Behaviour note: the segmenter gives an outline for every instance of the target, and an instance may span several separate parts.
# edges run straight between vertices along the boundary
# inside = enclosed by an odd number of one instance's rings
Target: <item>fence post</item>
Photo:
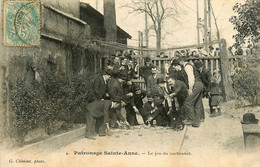
[[[228,78],[228,73],[229,69],[228,64],[228,57],[226,45],[226,40],[223,39],[221,43],[220,54],[220,62],[221,74],[222,90],[223,96],[223,100],[226,101],[230,100],[233,93],[232,92],[232,86]]]

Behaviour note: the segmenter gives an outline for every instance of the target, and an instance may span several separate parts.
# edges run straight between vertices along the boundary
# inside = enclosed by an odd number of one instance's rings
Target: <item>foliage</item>
[[[43,63],[38,62],[38,64],[27,63],[27,66],[34,66],[40,76],[40,80],[35,80],[31,87],[26,86],[26,79],[19,79],[13,82],[10,81],[10,104],[13,115],[12,127],[9,130],[10,137],[16,140],[19,145],[24,145],[24,139],[28,132],[39,127],[44,127],[48,134],[56,133],[59,129],[54,129],[56,122],[63,122],[63,130],[72,127],[73,123],[85,123],[85,105],[92,101],[93,95],[92,88],[95,75],[91,73],[82,75],[77,75],[70,77],[68,75],[61,73],[57,73]],[[42,60],[48,63],[49,60]],[[57,63],[53,59],[52,63]]]
[[[233,10],[237,15],[238,16],[233,16],[230,18],[230,22],[234,25],[234,29],[237,30],[238,33],[232,37],[236,39],[236,45],[244,44],[247,38],[251,43],[259,42],[260,38],[260,2],[258,1],[250,0],[246,0],[245,4],[237,3],[234,5]]]
[[[243,67],[238,70],[233,79],[233,85],[234,89],[237,94],[239,102],[241,99],[242,98],[248,101],[251,105],[255,106],[260,104],[260,81],[259,79],[260,73],[257,67],[257,65],[260,61],[259,59],[252,59],[254,60],[244,61],[243,63]]]
[[[17,142],[19,145],[23,145],[23,142],[24,138],[28,132],[35,129],[39,126],[43,124],[43,117],[41,117],[45,114],[43,108],[43,104],[44,98],[38,89],[27,89],[25,85],[25,81],[22,79],[18,79],[15,84],[11,83],[10,84],[10,102],[11,108],[13,112],[13,119],[11,128],[9,130],[10,137],[14,138]]]

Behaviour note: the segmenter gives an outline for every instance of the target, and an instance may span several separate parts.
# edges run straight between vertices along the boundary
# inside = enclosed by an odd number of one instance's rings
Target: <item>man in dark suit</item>
[[[150,57],[146,57],[145,60],[145,65],[141,67],[140,66],[139,74],[142,78],[143,77],[147,88],[148,78],[151,74],[152,76],[152,69],[153,65],[152,65]]]
[[[159,112],[155,104],[154,100],[154,96],[150,94],[149,95],[148,93],[147,98],[148,101],[146,102],[142,111],[140,111],[141,117],[142,115],[143,120],[146,125],[151,124],[149,125],[153,124],[153,120],[155,120],[159,114]]]
[[[135,113],[139,112],[141,114],[143,111],[143,99],[146,97],[147,93],[145,91],[141,90],[139,85],[135,84],[134,87],[134,91],[132,104],[131,104],[133,107]],[[144,122],[145,124],[145,121]]]
[[[133,99],[133,83],[130,81],[126,81],[123,85],[123,93],[124,91],[123,99],[126,104],[125,108],[126,112],[126,119],[128,123],[132,126],[136,125],[137,124],[136,113],[135,114],[132,104],[131,106]]]
[[[187,118],[184,121],[185,124],[192,124],[193,127],[199,127],[200,125],[201,112],[203,107],[202,99],[203,95],[203,88],[204,86],[201,80],[201,77],[197,70],[193,65],[189,63],[188,58],[184,56],[184,57],[179,58],[181,66],[182,65],[183,66],[186,73],[188,77],[188,95],[185,102],[185,114]]]
[[[188,93],[188,89],[186,85],[183,81],[177,80],[174,78],[169,78],[168,81],[169,86],[171,90],[173,93],[170,94],[170,98],[171,97],[174,99],[174,103],[175,109],[173,110],[172,117],[173,118],[172,123],[172,127],[177,130],[182,130],[184,126],[184,125],[182,122],[185,117],[184,108],[184,103],[187,97]]]
[[[160,120],[158,124],[159,125],[165,126],[170,125],[170,124],[172,117],[171,118],[172,114],[173,104],[173,99],[169,96],[172,92],[167,82],[162,78],[158,78],[157,81],[158,86],[159,84],[158,92],[160,97],[161,96],[163,100],[161,105],[160,106],[162,109],[160,115]]]
[[[123,99],[124,94],[123,90],[123,86],[122,86],[125,81],[126,78],[125,78],[118,73],[115,73],[112,77],[108,82],[108,93],[111,101],[116,102],[121,102],[125,99]],[[111,121],[110,123],[112,128],[116,128],[119,123],[119,121],[124,122],[125,122],[125,118],[122,116],[121,111],[121,106],[116,109],[112,109],[111,113],[110,114]],[[118,126],[120,126],[119,124]]]
[[[111,73],[110,72],[106,70],[107,71],[101,71],[103,72],[99,75],[97,77],[94,81],[94,87],[95,99],[97,100],[106,99],[107,88],[107,84],[108,80],[111,76]]]
[[[159,78],[163,78],[163,76],[162,75],[158,73],[157,68],[155,65],[152,69],[152,76],[151,74],[148,78],[147,85],[147,92],[148,94],[152,94],[154,95],[158,94],[158,89],[159,87],[157,83],[157,79]]]
[[[94,136],[95,134],[95,119],[98,118],[103,117],[103,121],[102,124],[99,129],[100,131],[100,133],[105,131],[105,133],[109,135],[108,132],[110,128],[109,127],[109,113],[112,108],[118,108],[120,105],[120,103],[109,101],[111,100],[103,100],[101,101],[95,101],[88,104],[86,108],[86,128],[85,137],[90,139],[95,140]]]
[[[169,77],[171,78],[175,78],[177,80],[183,81],[187,86],[188,88],[188,77],[184,69],[179,63],[180,63],[178,59],[174,59],[171,64],[171,67],[169,69]]]
[[[129,58],[128,61],[128,66],[127,64],[128,71],[127,78],[128,80],[137,79],[137,77],[136,72],[137,72],[134,67],[134,64],[132,58]]]
[[[194,65],[197,69],[201,77],[203,85],[204,85],[203,94],[203,96],[209,98],[209,107],[210,105],[210,99],[208,95],[209,94],[211,78],[212,78],[212,75],[209,69],[206,69],[202,61],[200,60],[198,60],[194,62]],[[202,111],[201,120],[204,120],[205,119],[205,115],[204,108],[202,108]],[[211,106],[210,108],[210,113],[213,113]]]
[[[153,120],[156,120],[157,126],[159,122],[160,125],[160,113],[162,112],[162,108],[160,103],[157,102],[159,101],[155,99],[158,98],[150,94],[148,94],[147,97],[148,101],[145,104],[143,109],[140,113],[143,119],[145,124],[149,126],[154,126],[153,124]]]

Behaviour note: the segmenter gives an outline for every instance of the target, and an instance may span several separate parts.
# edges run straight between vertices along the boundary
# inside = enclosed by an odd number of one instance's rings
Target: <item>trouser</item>
[[[211,104],[211,97],[208,97],[208,99],[210,110],[210,114],[212,114],[214,112],[212,107]]]
[[[166,107],[161,104],[162,105],[159,105],[157,106],[158,110],[158,116],[156,116],[155,121],[156,119],[157,126],[167,126],[169,124],[170,120],[170,116],[168,115],[167,114]]]
[[[93,136],[95,133],[95,118],[91,115],[89,111],[87,111],[86,114],[86,126],[85,137],[93,137]]]
[[[104,122],[104,116],[96,118],[96,124],[95,129],[96,133],[99,133],[99,135],[103,135],[106,134],[106,126]]]
[[[175,129],[179,127],[181,124],[182,126],[183,116],[184,118],[183,114],[184,116],[183,111],[183,101],[178,100],[179,105],[179,109],[177,110],[175,105],[175,101],[173,101],[173,109],[169,116],[170,118],[170,126]]]
[[[135,111],[134,110],[132,105],[128,104],[125,106],[126,114],[126,119],[128,123],[132,126],[134,125],[138,125],[138,124]]]
[[[110,120],[110,127],[115,128],[117,127],[116,121],[120,121],[125,122],[125,118],[122,116],[121,111],[121,107],[119,107],[115,109],[113,107],[110,111],[110,116],[109,114]]]
[[[179,98],[178,100],[179,104],[180,118],[182,122],[185,118],[185,105],[184,107],[185,101],[186,99]]]
[[[200,103],[199,101],[201,108],[201,115],[200,119],[203,120],[201,119],[205,119],[205,112],[202,99],[201,97]]]
[[[203,83],[199,81],[198,81],[196,82],[195,82],[193,87],[192,94],[188,96],[185,102],[185,113],[186,117],[192,121],[195,126],[199,126],[200,122],[201,114],[201,109],[203,106],[202,100],[203,94]]]
[[[146,89],[147,89],[148,77],[146,77],[144,78]]]

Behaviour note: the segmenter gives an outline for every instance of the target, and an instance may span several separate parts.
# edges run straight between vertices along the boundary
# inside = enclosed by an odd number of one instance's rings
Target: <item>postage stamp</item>
[[[1,3],[3,3],[2,15],[3,19],[3,42],[5,46],[29,47],[34,47],[40,46],[40,39],[41,17],[41,2],[37,0],[35,1],[18,1],[20,0],[13,1],[5,0]]]

